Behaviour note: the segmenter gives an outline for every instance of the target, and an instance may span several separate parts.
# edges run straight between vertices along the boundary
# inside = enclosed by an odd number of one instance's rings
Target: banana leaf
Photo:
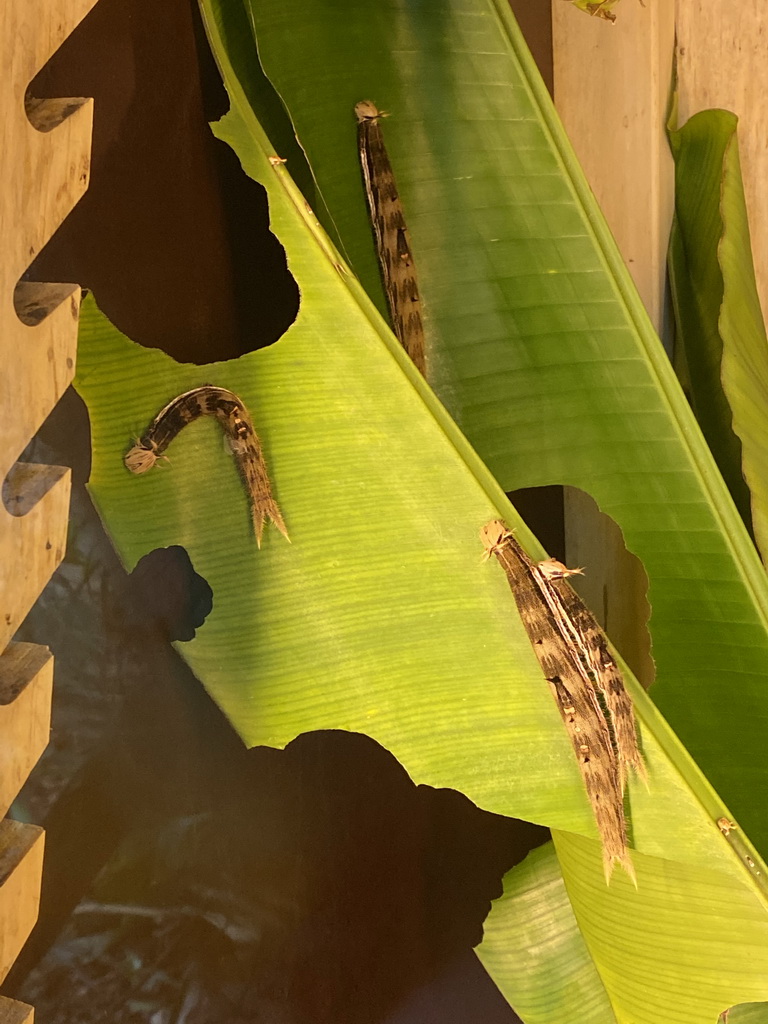
[[[479,953],[484,965],[526,1023],[579,1020],[582,1024],[605,1024],[615,1018],[608,995],[590,954],[571,907],[554,845],[549,843],[531,852],[516,869],[507,873],[503,892],[485,926],[484,937]]]
[[[357,160],[353,106],[366,97],[390,113],[383,128],[408,222],[425,306],[430,383],[504,490],[564,483],[585,491],[620,525],[628,549],[640,558],[648,576],[653,654],[658,670],[652,698],[762,851],[768,850],[768,819],[761,809],[768,776],[764,736],[768,727],[768,583],[758,557],[594,200],[505,0],[355,0],[243,0],[265,73],[281,97],[313,172],[316,187],[357,275],[372,296],[381,292]]]
[[[707,110],[694,115],[680,130],[672,126],[670,137],[676,168],[676,209],[669,259],[678,343],[683,355],[692,407],[745,520],[754,524],[755,539],[765,559],[768,549],[768,343],[755,281],[738,148],[737,117],[726,110]]]
[[[248,744],[282,745],[302,731],[333,727],[365,732],[393,751],[417,782],[460,789],[483,808],[551,825],[567,900],[536,884],[535,912],[574,915],[583,943],[573,943],[585,986],[604,992],[615,1020],[656,1021],[659,1006],[674,1007],[677,1021],[703,1024],[729,1005],[768,997],[768,921],[762,861],[740,831],[723,835],[715,821],[728,813],[641,689],[630,678],[651,785],[631,782],[629,800],[638,887],[617,871],[609,888],[604,883],[600,846],[576,764],[501,571],[481,559],[478,529],[501,514],[534,556],[543,553],[510,506],[502,490],[404,354],[374,306],[324,234],[257,121],[230,56],[242,41],[229,18],[233,7],[205,2],[203,14],[231,98],[232,110],[214,129],[237,150],[245,171],[267,188],[272,226],[302,293],[298,318],[278,344],[240,359],[201,367],[178,364],[160,352],[140,348],[110,325],[91,298],[84,304],[76,385],[90,408],[93,447],[91,493],[128,567],[153,548],[182,543],[215,592],[213,613],[182,652]],[[185,429],[170,449],[171,465],[134,478],[121,463],[125,450],[168,398],[206,381],[233,389],[250,409],[262,439],[293,544],[271,530],[257,550],[246,499],[212,422],[199,421]],[[526,1002],[505,936],[508,901],[499,901],[482,954],[497,951],[493,975],[513,1005]],[[541,991],[561,965],[542,942],[536,966]]]
[[[762,1003],[746,1003],[732,1008],[724,1019],[722,1024],[757,1024],[768,1024],[768,1004]]]

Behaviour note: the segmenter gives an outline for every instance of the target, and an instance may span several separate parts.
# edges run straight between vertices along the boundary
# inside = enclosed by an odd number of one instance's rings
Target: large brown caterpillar
[[[645,779],[645,767],[638,747],[632,702],[605,636],[596,619],[565,579],[581,570],[570,570],[553,558],[535,565],[502,521],[494,520],[480,531],[487,557],[495,555],[506,574],[522,621],[554,697],[574,748],[602,840],[606,882],[610,879],[614,862],[620,863],[634,881],[635,875],[627,844],[623,797],[628,766]]]
[[[629,768],[646,781],[646,768],[637,744],[637,735],[632,702],[624,683],[623,677],[609,648],[606,636],[593,614],[565,579],[583,570],[570,570],[553,558],[534,566],[535,574],[555,617],[562,635],[578,656],[578,663],[587,680],[598,692],[605,707],[617,757],[620,787],[623,794]]]
[[[271,519],[287,540],[288,534],[280,509],[272,496],[270,482],[259,439],[247,410],[237,395],[226,389],[210,385],[205,385],[184,393],[171,401],[159,412],[143,435],[124,456],[124,462],[129,471],[135,474],[145,473],[153,467],[160,458],[167,458],[164,453],[172,441],[185,426],[204,415],[214,415],[225,432],[249,497],[254,529],[259,548],[266,519]]]
[[[423,376],[426,370],[423,327],[421,313],[421,301],[408,231],[393,172],[386,149],[379,120],[389,115],[382,112],[369,100],[357,102],[355,109],[358,125],[358,149],[379,262],[393,328],[401,344]]]

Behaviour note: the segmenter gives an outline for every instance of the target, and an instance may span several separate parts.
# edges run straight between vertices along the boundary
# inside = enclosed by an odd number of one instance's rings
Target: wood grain
[[[3,243],[0,265],[0,360],[5,370],[0,379],[0,477],[3,481],[3,502],[0,506],[0,557],[5,579],[0,584],[0,650],[4,649],[63,555],[65,545],[69,482],[67,471],[51,472],[50,467],[26,468],[23,475],[11,473],[17,459],[70,382],[74,373],[79,292],[76,285],[19,283],[24,271],[87,188],[92,114],[90,100],[45,100],[32,107],[33,124],[28,117],[24,99],[29,81],[92,6],[96,0],[49,0],[31,5],[27,0],[7,0],[0,10],[0,72],[1,92],[0,141],[4,170],[0,198],[0,233]],[[41,496],[33,504],[25,496],[31,489]],[[17,315],[16,298],[24,320]]]
[[[7,999],[0,997],[0,1024],[32,1024],[34,1017],[34,1011],[32,1007],[26,1004],[13,1000]]]
[[[17,461],[73,378],[80,288],[72,284],[40,284],[22,280],[26,270],[88,186],[92,116],[90,100],[37,98],[27,95],[29,82],[92,7],[97,0],[5,0],[0,7],[0,151],[3,155],[3,174],[0,186],[0,359],[0,479],[3,485],[0,518],[0,811],[3,815],[48,741],[52,664],[48,648],[9,642],[64,555],[69,497],[69,471],[61,467],[41,466]],[[7,820],[0,822],[0,979],[4,978],[36,920],[39,898],[43,843],[42,829]],[[30,1019],[29,1007],[3,999],[0,1003],[0,1023],[17,1024]]]
[[[584,576],[572,580],[574,588],[592,611],[639,682],[647,689],[656,677],[648,626],[651,610],[647,597],[649,582],[641,561],[627,549],[619,526],[609,517],[603,514],[592,497],[577,488],[565,487],[564,491],[565,523],[565,547],[569,563],[587,566]]]
[[[38,911],[44,840],[44,834],[42,828],[5,819],[0,824],[0,980],[4,979],[26,940],[36,920]]]
[[[0,815],[4,815],[46,746],[49,732],[53,675],[53,659],[48,649],[40,645],[25,643],[11,643],[0,656],[0,772]]]
[[[664,129],[671,82],[675,24],[675,4],[670,0],[624,0],[616,9],[615,25],[590,17],[562,0],[552,0],[554,100],[565,128],[650,317],[663,340],[669,342],[669,314],[666,287],[666,253],[673,209],[674,169]],[[564,493],[566,552],[570,563],[588,566],[586,589],[577,584],[616,646],[643,685],[649,686],[654,676],[648,630],[647,580],[641,564],[626,550],[618,527],[598,510],[591,497],[566,486]]]
[[[665,296],[666,252],[673,209],[673,166],[664,128],[671,81],[674,43],[674,4],[668,0],[648,0],[643,8],[636,0],[622,0],[615,24],[592,18],[562,0],[552,0],[554,99],[563,124],[654,324],[663,336],[665,328]]]

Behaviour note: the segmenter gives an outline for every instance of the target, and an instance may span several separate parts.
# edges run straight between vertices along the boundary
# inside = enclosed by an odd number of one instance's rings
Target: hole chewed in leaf
[[[91,184],[78,204],[42,250],[29,252],[30,265],[22,278],[31,283],[74,280],[93,291],[104,314],[130,338],[147,347],[160,349],[181,362],[201,364],[232,358],[276,342],[295,319],[299,304],[298,286],[288,268],[284,248],[271,230],[266,190],[247,176],[230,147],[214,138],[208,122],[221,116],[228,104],[194,4],[181,0],[161,5],[151,0],[108,0],[95,6],[29,85],[27,115],[38,130],[50,129],[67,116],[76,118],[80,100],[56,97],[93,97],[95,111]],[[47,296],[19,310],[25,323],[38,323],[48,311]],[[295,151],[277,150],[290,158],[293,172],[301,152],[294,138]],[[251,32],[244,12],[245,32]]]
[[[176,545],[166,548],[156,549],[143,557],[129,575],[125,585],[125,609],[126,625],[139,630],[152,630],[172,641],[188,641],[194,638],[196,630],[202,626],[213,605],[213,592],[206,580],[195,571],[188,554],[183,547]]]
[[[651,611],[647,597],[649,581],[641,560],[626,548],[620,527],[611,517],[602,512],[590,496],[577,488],[565,487],[564,494],[565,550],[569,564],[586,566],[584,575],[572,579],[571,583],[591,610],[639,682],[647,689],[655,678],[655,667],[651,652],[651,639],[648,627]]]
[[[578,488],[553,485],[518,489],[507,496],[550,555],[570,566],[584,567],[584,572],[570,578],[570,583],[588,606],[639,682],[647,689],[655,678],[655,667],[651,653],[651,639],[648,627],[651,611],[647,597],[649,582],[641,561],[626,548],[620,527],[612,518],[601,511],[591,496]]]

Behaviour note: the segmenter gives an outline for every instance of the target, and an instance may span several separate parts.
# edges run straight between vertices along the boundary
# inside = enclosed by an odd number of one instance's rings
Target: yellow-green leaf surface
[[[717,981],[732,1003],[768,996],[768,916],[756,875],[761,863],[744,839],[737,851],[714,824],[725,809],[632,679],[651,788],[631,782],[629,798],[633,843],[648,882],[636,889],[618,872],[606,890],[594,825],[570,747],[498,565],[481,561],[478,528],[499,514],[516,523],[504,495],[405,356],[314,220],[261,130],[227,59],[223,23],[212,6],[203,8],[232,100],[232,109],[215,130],[236,148],[246,171],[268,190],[272,229],[283,245],[302,294],[298,319],[276,345],[233,361],[201,367],[178,364],[160,352],[140,348],[113,329],[90,299],[84,305],[77,384],[89,407],[93,442],[92,495],[127,566],[159,545],[182,544],[214,590],[214,609],[195,639],[180,650],[248,743],[283,744],[302,731],[334,727],[365,732],[392,750],[417,782],[460,789],[484,808],[555,826],[570,900],[578,907],[599,891],[599,913],[578,919],[598,980],[616,1008],[627,979],[649,969],[659,943],[652,915],[667,906],[687,909],[665,936],[666,974],[649,980],[654,999],[681,1006],[679,1021],[705,1024],[701,1006],[716,1006],[708,996],[685,1008],[688,984],[712,969],[707,947],[713,890],[733,908]],[[138,478],[125,471],[121,455],[164,403],[181,391],[206,382],[231,388],[245,400],[261,436],[292,543],[270,529],[260,552],[254,543],[246,496],[213,422],[199,421],[185,429],[169,449],[171,463]],[[592,929],[606,929],[606,920],[635,921],[624,968]],[[502,942],[497,946],[500,984],[509,955]],[[535,555],[536,545],[522,526],[518,535]],[[655,1021],[650,1015],[621,1016],[616,1020]],[[552,957],[541,960],[545,979]]]
[[[765,558],[768,551],[768,342],[756,287],[738,149],[737,116],[725,110],[710,110],[698,113],[681,128],[670,133],[676,168],[676,219],[670,249],[670,268],[679,345],[683,348],[693,409],[739,504],[742,488],[750,505],[756,539]]]
[[[497,985],[527,1024],[548,1024],[579,1019],[598,1024],[643,1024],[658,1020],[676,1024],[717,1021],[720,1012],[735,1004],[766,999],[765,900],[736,882],[724,860],[693,864],[635,852],[637,889],[624,874],[616,873],[608,889],[599,879],[601,848],[596,840],[556,830],[553,834],[560,879],[549,849],[537,850],[505,879],[504,895],[493,906],[478,953]],[[651,792],[632,791],[633,836],[640,850],[649,842],[647,810],[665,798],[670,809],[678,798],[680,810],[687,801],[679,776],[675,779],[663,759],[655,759],[646,745],[652,777]],[[736,829],[722,839],[742,864],[753,862],[751,873],[762,892],[765,871]],[[662,739],[666,725],[645,705],[646,736]],[[701,789],[682,756],[677,764],[701,796]],[[763,1003],[749,1007],[757,1022],[768,1007]],[[696,843],[702,832],[692,828],[687,841]],[[656,835],[658,852],[666,845],[666,836]],[[742,952],[734,956],[734,942]]]
[[[579,1021],[585,1024],[626,1024],[656,1020],[671,1024],[692,1020],[715,1022],[721,1011],[732,1005],[731,984],[723,969],[734,932],[733,921],[750,922],[756,909],[746,892],[732,892],[723,875],[670,863],[661,865],[652,858],[636,857],[638,890],[622,877],[608,889],[593,882],[582,885],[579,880],[599,865],[600,849],[592,840],[555,833],[555,843],[536,850],[505,879],[505,889],[485,926],[486,939],[479,951],[480,959],[526,1024]],[[759,946],[745,949],[746,956],[738,975],[742,990],[762,991],[763,956]],[[768,1005],[755,1003],[733,1013],[734,1021],[762,1022]],[[687,933],[687,954],[679,955],[681,934]]]
[[[505,0],[244,0],[265,72],[285,103],[327,209],[355,270],[371,295],[380,287],[358,164],[353,106],[366,97],[391,114],[382,125],[409,225],[424,303],[431,384],[503,489],[566,483],[587,492],[620,525],[628,548],[641,559],[649,578],[650,628],[657,671],[652,697],[762,850],[768,849],[768,818],[762,810],[768,783],[768,584],[762,567],[582,173]]]
[[[496,902],[484,929],[485,939],[479,950],[480,959],[497,984],[526,1024],[544,1024],[553,1021],[578,1021],[582,1024],[608,1024],[615,1019],[610,1002],[573,913],[554,846],[550,843],[531,852],[524,862],[506,875],[503,895]]]

